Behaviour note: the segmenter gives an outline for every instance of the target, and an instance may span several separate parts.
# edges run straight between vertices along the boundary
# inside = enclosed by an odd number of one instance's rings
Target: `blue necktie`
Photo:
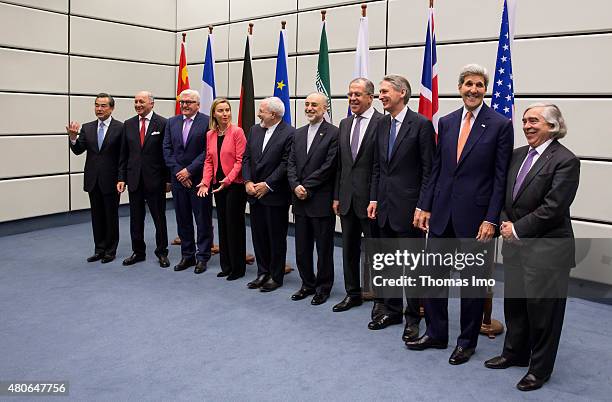
[[[396,140],[396,124],[397,120],[396,119],[392,119],[389,137],[388,152],[388,160],[392,159],[391,158],[392,151]]]
[[[101,149],[104,139],[104,123],[102,122],[100,122],[97,135],[98,147],[99,151]]]

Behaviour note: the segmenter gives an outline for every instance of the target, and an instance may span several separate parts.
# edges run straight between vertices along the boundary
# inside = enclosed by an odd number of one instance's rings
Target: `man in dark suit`
[[[290,188],[293,192],[292,196],[295,230],[296,261],[302,282],[300,289],[290,297],[293,301],[301,300],[314,293],[311,305],[319,305],[326,302],[333,286],[334,272],[333,252],[334,248],[334,232],[336,219],[332,209],[333,191],[335,181],[338,128],[324,120],[324,116],[327,109],[327,96],[321,93],[312,93],[305,99],[305,115],[310,123],[296,130],[287,168],[287,174]],[[317,272],[315,276],[313,262],[313,251],[315,243],[317,251]]]
[[[556,105],[539,103],[528,107],[523,116],[522,123],[528,145],[515,150],[511,161],[505,195],[505,202],[501,217],[501,233],[504,240],[502,252],[504,260],[505,279],[504,308],[507,330],[502,354],[485,362],[486,368],[503,369],[513,366],[529,367],[528,372],[517,385],[518,390],[528,391],[540,388],[551,377],[563,324],[570,269],[575,266],[575,247],[570,215],[570,207],[578,190],[580,171],[580,161],[572,152],[558,142],[567,132],[562,114]]]
[[[334,312],[341,312],[362,304],[362,291],[360,271],[361,237],[371,238],[378,236],[378,227],[367,215],[373,159],[377,126],[383,115],[372,106],[374,87],[373,83],[366,78],[355,78],[349,85],[348,98],[352,115],[342,120],[339,127],[338,150],[338,162],[334,192],[333,210],[340,217],[342,232],[343,268],[346,297],[332,308]],[[372,317],[373,319],[382,308],[382,300],[375,301]],[[364,287],[369,288],[364,282]]]
[[[124,260],[122,265],[129,266],[145,260],[144,224],[146,212],[145,201],[148,206],[156,229],[156,248],[155,253],[158,258],[160,266],[164,268],[169,267],[168,252],[168,238],[165,212],[166,208],[166,198],[165,193],[170,190],[170,174],[163,157],[163,136],[167,120],[153,112],[154,102],[153,95],[147,91],[141,91],[135,95],[134,105],[137,115],[124,122],[122,146],[117,187],[118,192],[122,193],[127,185],[129,193],[130,213],[130,230],[133,254]]]
[[[119,162],[122,140],[122,132],[123,124],[111,117],[115,103],[113,97],[106,93],[99,93],[95,99],[95,112],[97,120],[84,124],[81,129],[79,123],[73,121],[66,127],[69,137],[71,150],[77,155],[87,151],[86,161],[84,169],[83,188],[89,194],[95,250],[94,254],[87,258],[88,262],[100,261],[105,264],[114,260],[119,239],[119,228],[118,217],[119,195],[116,188]]]
[[[285,111],[283,101],[275,96],[262,100],[257,114],[262,123],[252,126],[247,136],[247,143],[243,159],[243,176],[249,204],[252,238],[258,269],[257,278],[246,285],[251,289],[259,289],[263,292],[273,291],[282,286],[285,266],[289,203],[291,195],[287,178],[287,163],[293,140],[295,129],[282,120]]]
[[[200,98],[197,91],[188,89],[181,92],[179,99],[182,114],[168,119],[165,129],[163,147],[165,163],[170,168],[172,189],[178,232],[181,242],[182,259],[174,268],[175,271],[181,271],[195,265],[194,273],[201,274],[206,270],[208,261],[211,255],[211,247],[213,239],[213,233],[211,209],[211,196],[198,197],[196,185],[202,180],[203,166],[206,150],[206,134],[208,130],[209,120],[207,116],[199,112]],[[194,240],[194,232],[193,221],[195,217],[197,236]]]
[[[368,207],[368,215],[370,219],[376,219],[379,226],[381,238],[424,238],[423,233],[413,226],[416,209],[422,205],[423,193],[430,175],[435,146],[435,133],[432,123],[424,117],[409,109],[407,105],[411,92],[410,84],[406,78],[398,75],[386,75],[380,83],[379,98],[388,114],[382,118],[378,125],[378,133],[375,145],[370,197],[370,203]],[[419,334],[420,310],[419,299],[411,297],[407,298],[406,309],[404,313],[403,298],[385,298],[385,314],[377,317],[368,324],[369,329],[378,330],[394,324],[401,324],[405,315],[406,323],[402,338],[405,341],[417,339]]]
[[[491,240],[495,234],[504,198],[507,171],[513,147],[513,135],[512,122],[482,103],[488,83],[488,74],[483,67],[473,64],[464,67],[459,75],[458,89],[464,103],[463,107],[441,118],[438,127],[438,145],[431,176],[418,219],[417,225],[423,230],[429,230],[429,239],[442,238],[447,239],[431,243],[443,246],[443,250],[430,249],[431,252],[465,251],[458,239],[474,239],[472,246],[478,242],[480,251],[470,250],[476,252],[484,252],[489,258],[486,263],[492,263],[493,252]],[[427,332],[416,341],[407,343],[408,349],[446,348],[448,343],[448,287],[441,287],[433,290],[440,293],[424,302],[427,325]],[[456,346],[449,359],[449,363],[455,365],[467,362],[475,351],[483,315],[485,293],[476,297],[461,297],[461,332]],[[443,278],[448,278],[451,267],[436,267],[435,272]],[[475,271],[461,270],[462,278]]]

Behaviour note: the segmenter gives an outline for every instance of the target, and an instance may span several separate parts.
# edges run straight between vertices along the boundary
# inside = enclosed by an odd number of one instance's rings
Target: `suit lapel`
[[[113,125],[114,120],[112,117],[108,127],[102,143],[102,147],[98,150],[100,152],[107,145],[110,140],[111,135],[113,135],[114,131],[114,123]],[[97,142],[97,132],[96,133],[96,144]],[[96,129],[97,130],[97,126]]]
[[[552,156],[558,146],[558,142],[553,141],[546,149],[541,156],[539,156],[537,160],[534,164],[529,171],[517,193],[515,200],[519,198],[521,194],[544,166],[546,165]]]
[[[193,136],[193,135],[195,128],[196,125],[199,120],[198,117],[199,117],[199,113],[196,113],[193,119],[188,135],[187,139],[184,145],[185,148],[188,148],[187,147]],[[181,136],[182,134],[182,128],[181,130]],[[184,125],[184,120],[183,123]]]
[[[341,147],[343,147],[342,152],[351,156],[351,161],[354,163],[352,156],[351,146],[352,132],[352,128],[353,122],[355,118],[352,114],[347,121],[347,130],[340,134],[344,137],[341,141]],[[365,142],[365,136],[364,139]]]
[[[262,152],[261,157],[263,158],[275,140],[278,136],[277,134],[279,134],[284,128],[283,122],[281,119],[281,121],[276,128],[270,137],[267,144],[265,148]],[[263,146],[263,135],[262,137],[262,148]],[[266,130],[264,130],[264,135],[265,137]]]
[[[149,122],[149,124],[145,134],[145,136],[142,147],[140,148],[144,149],[145,146],[152,132],[153,132],[158,129],[157,128],[157,122],[156,115],[154,112]],[[140,132],[139,122],[137,123],[138,133],[138,137]],[[138,140],[140,139],[139,137]]]
[[[364,149],[366,149],[370,146],[371,140],[376,134],[375,126],[377,128],[377,122],[382,116],[375,110],[368,122],[368,125],[366,130],[357,154],[355,160],[352,162],[355,163],[361,156],[365,152]],[[349,143],[349,153],[350,151],[350,141]]]
[[[452,160],[449,166],[455,166],[455,170],[458,166],[457,155],[457,148],[459,135],[462,119],[462,108],[458,109],[460,110],[455,111],[450,122],[449,126],[448,145],[448,149],[450,149],[449,156]]]
[[[381,139],[382,141],[383,153],[382,151],[383,156],[383,160],[388,162],[388,151],[390,131],[391,119],[390,115],[385,115],[381,123],[381,131],[383,134]]]
[[[512,196],[518,173],[521,165],[527,154],[529,147],[524,147],[524,150],[521,151],[519,156],[513,161],[508,171],[508,179],[506,195],[506,199],[512,199]]]
[[[324,137],[326,130],[326,123],[327,122],[323,121],[316,132],[310,147],[308,151],[305,163],[305,165],[313,154],[314,154],[315,150]],[[308,134],[308,129],[306,131]]]

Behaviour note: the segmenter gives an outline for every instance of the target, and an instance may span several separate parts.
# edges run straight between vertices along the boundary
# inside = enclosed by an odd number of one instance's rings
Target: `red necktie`
[[[140,137],[141,148],[143,146],[144,142],[145,135],[146,131],[145,126],[146,118],[142,117],[141,118]]]

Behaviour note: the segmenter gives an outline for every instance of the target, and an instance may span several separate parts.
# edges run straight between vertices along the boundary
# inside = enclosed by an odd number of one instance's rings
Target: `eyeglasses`
[[[197,101],[191,100],[181,100],[180,99],[179,104],[184,105],[190,105],[196,103],[197,103]]]
[[[360,97],[364,95],[364,93],[358,92],[350,92],[346,94],[348,98],[350,98],[354,96],[356,97]],[[365,95],[369,95],[371,94],[367,94]]]

